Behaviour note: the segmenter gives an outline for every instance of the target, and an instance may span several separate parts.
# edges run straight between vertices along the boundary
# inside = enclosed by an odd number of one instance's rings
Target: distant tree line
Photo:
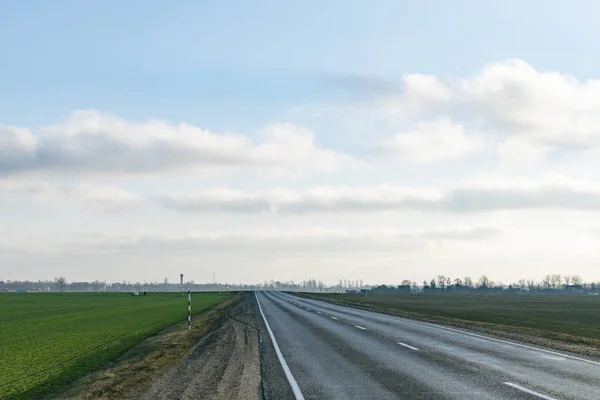
[[[548,274],[540,281],[522,279],[508,284],[492,281],[487,275],[483,275],[475,282],[471,277],[459,278],[453,278],[438,274],[429,281],[425,280],[420,283],[407,280],[402,281],[400,285],[377,285],[369,290],[374,293],[499,293],[542,293],[557,294],[561,293],[584,294],[600,294],[600,282],[586,282],[578,275]]]
[[[133,282],[129,281],[115,282],[94,281],[90,282],[86,281],[69,282],[66,277],[58,277],[53,280],[25,281],[0,281],[0,291],[61,292],[131,292],[136,291],[159,292],[175,292],[183,290],[202,291],[253,290],[257,289],[268,290],[303,291],[324,292],[328,289],[323,282],[312,279],[304,280],[300,282],[271,280],[257,285],[218,283],[196,283],[192,281],[187,281],[181,286],[180,282],[172,283],[166,278],[161,282]],[[358,281],[352,281],[352,287],[358,287]]]
[[[64,277],[58,277],[53,280],[24,281],[14,280],[0,281],[0,291],[35,292],[131,292],[135,291],[160,292],[178,292],[183,290],[202,291],[252,290],[257,287],[254,285],[234,284],[218,283],[207,283],[199,284],[192,281],[188,281],[184,282],[183,287],[179,282],[175,283],[169,283],[167,277],[161,282],[137,282],[125,281],[119,282],[89,281],[78,281],[70,282]]]
[[[131,292],[136,291],[159,292],[176,292],[189,289],[195,291],[276,290],[329,293],[356,292],[366,289],[373,293],[499,293],[600,294],[600,282],[586,282],[578,275],[548,274],[540,281],[522,279],[507,284],[492,281],[486,274],[475,280],[470,277],[454,278],[438,275],[429,280],[418,282],[403,280],[400,284],[364,285],[360,280],[340,280],[339,284],[329,286],[320,281],[309,279],[301,282],[272,280],[256,285],[217,283],[197,283],[187,280],[182,286],[179,282],[171,284],[166,277],[162,282],[136,282],[126,281],[110,283],[96,280],[91,282],[83,281],[70,282],[64,277],[58,277],[53,280],[25,281],[0,281],[0,291],[76,292]]]

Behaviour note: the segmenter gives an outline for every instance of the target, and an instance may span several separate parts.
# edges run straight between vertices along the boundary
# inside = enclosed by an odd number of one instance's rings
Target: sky
[[[373,1],[344,0],[288,2],[268,1],[102,1],[25,1],[0,3],[0,279],[35,280],[65,276],[68,280],[147,281],[177,280],[180,273],[197,282],[221,281],[231,283],[317,279],[333,285],[341,279],[398,285],[404,279],[421,282],[439,274],[460,278],[487,275],[497,282],[538,279],[549,273],[581,275],[586,281],[600,281],[600,107],[600,26],[596,23],[600,2],[533,0],[483,2],[475,0]]]

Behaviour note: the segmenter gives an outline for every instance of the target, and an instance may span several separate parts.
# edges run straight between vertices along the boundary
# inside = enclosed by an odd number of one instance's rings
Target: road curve
[[[530,346],[508,342],[442,326],[355,309],[315,300],[302,298],[279,292],[257,292],[257,299],[292,375],[305,399],[544,399],[600,399],[600,363]]]

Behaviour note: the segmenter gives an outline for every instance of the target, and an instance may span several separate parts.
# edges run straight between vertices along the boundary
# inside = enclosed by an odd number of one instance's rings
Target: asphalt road
[[[443,326],[389,316],[275,292],[257,292],[257,298],[277,344],[301,395],[306,399],[576,399],[600,399],[600,363],[522,344],[504,341]]]

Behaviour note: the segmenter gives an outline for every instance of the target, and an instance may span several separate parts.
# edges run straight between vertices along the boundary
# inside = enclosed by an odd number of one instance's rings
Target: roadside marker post
[[[188,330],[192,329],[191,328],[191,290],[188,289]]]

